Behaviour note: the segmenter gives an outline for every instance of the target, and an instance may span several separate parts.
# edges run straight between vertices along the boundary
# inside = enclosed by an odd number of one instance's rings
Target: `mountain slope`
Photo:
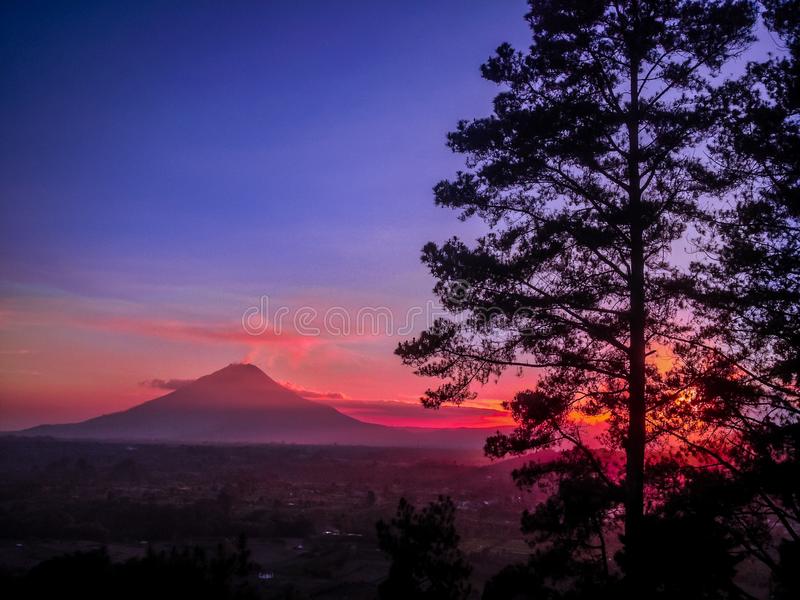
[[[277,383],[254,365],[232,364],[166,395],[122,411],[101,416],[77,423],[57,425],[42,425],[18,433],[22,435],[41,435],[64,438],[116,440],[243,443],[279,442],[310,444],[341,444],[387,446],[465,447],[480,448],[487,434],[487,430],[411,430],[366,423],[340,413],[335,408],[306,399]]]
[[[366,424],[346,416],[331,407],[308,400],[281,386],[253,365],[232,364],[166,395],[122,411],[90,419],[79,423],[60,425],[45,425],[26,430],[26,434],[50,435],[57,437],[151,440],[257,442],[262,441],[303,441],[307,443],[341,443],[350,436],[360,437],[374,435],[378,426]]]

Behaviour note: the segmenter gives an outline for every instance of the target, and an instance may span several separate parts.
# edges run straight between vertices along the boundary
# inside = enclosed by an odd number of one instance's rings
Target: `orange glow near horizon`
[[[501,427],[514,425],[502,403],[521,389],[535,385],[536,372],[527,373],[522,379],[509,374],[477,391],[482,398],[460,408],[446,407],[439,411],[422,410],[418,402],[423,390],[436,382],[417,377],[392,354],[399,337],[385,335],[305,336],[289,330],[276,334],[249,335],[238,320],[226,321],[204,315],[148,314],[125,303],[92,303],[80,298],[39,296],[5,299],[0,308],[3,336],[0,340],[0,430],[29,426],[44,422],[65,422],[125,409],[169,392],[141,385],[155,379],[192,379],[212,372],[232,362],[251,362],[292,389],[310,391],[311,399],[324,402],[353,417],[380,424],[422,427]],[[648,360],[664,373],[675,361],[668,348],[658,346]],[[590,426],[602,425],[609,415],[586,416],[575,413],[571,417]]]
[[[72,421],[127,408],[169,392],[140,385],[145,381],[198,378],[233,362],[253,362],[275,379],[297,390],[313,390],[311,399],[324,402],[353,417],[380,424],[420,427],[506,427],[514,424],[502,403],[521,389],[535,385],[535,371],[521,378],[509,374],[479,390],[481,398],[461,408],[447,407],[438,411],[422,410],[418,400],[423,390],[434,382],[416,376],[393,355],[397,336],[303,336],[291,331],[253,336],[243,330],[240,322],[174,315],[146,316],[125,305],[94,305],[73,297],[51,298],[41,297],[7,300],[1,308],[4,334],[0,342],[3,369],[0,373],[0,431],[48,422]],[[649,359],[663,372],[671,367],[675,358],[661,346]],[[591,426],[603,424],[609,415],[588,416],[575,414],[571,417]]]
[[[485,399],[472,402],[469,406],[432,411],[421,408],[419,398],[432,381],[415,376],[393,353],[398,336],[301,336],[287,330],[279,335],[250,336],[237,321],[174,315],[146,316],[123,303],[95,305],[78,297],[40,297],[8,299],[0,306],[3,321],[0,342],[0,430],[13,430],[44,423],[71,422],[127,408],[170,392],[146,386],[143,382],[194,379],[236,362],[252,362],[277,381],[318,396],[310,399],[331,404],[342,412],[367,421],[389,425],[424,427],[498,427],[512,424],[500,403],[531,382],[510,375],[478,391]]]

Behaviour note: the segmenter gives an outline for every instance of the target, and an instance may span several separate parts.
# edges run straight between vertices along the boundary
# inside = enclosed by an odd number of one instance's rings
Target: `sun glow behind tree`
[[[700,388],[682,367],[696,359],[697,346],[681,343],[696,333],[687,294],[686,261],[673,256],[674,246],[703,226],[705,201],[726,190],[729,183],[703,153],[724,118],[716,103],[721,68],[751,45],[757,10],[752,2],[634,2],[531,2],[527,19],[533,36],[530,50],[521,52],[504,43],[482,67],[483,77],[500,85],[490,117],[461,122],[448,139],[451,149],[467,156],[467,170],[435,187],[436,203],[458,210],[462,219],[481,217],[492,229],[472,246],[456,238],[440,246],[427,244],[422,258],[438,281],[435,292],[457,319],[442,319],[422,335],[397,347],[401,357],[421,375],[444,378],[446,383],[427,392],[424,404],[460,403],[472,397],[474,384],[485,383],[507,370],[540,369],[542,374],[534,389],[520,391],[509,406],[518,425],[513,434],[496,436],[487,441],[487,453],[497,457],[551,447],[573,447],[548,469],[537,464],[516,474],[521,483],[552,480],[554,519],[574,482],[596,501],[575,510],[583,518],[560,535],[544,509],[524,529],[581,564],[586,585],[598,582],[611,566],[606,541],[622,521],[624,548],[618,562],[625,574],[625,588],[634,598],[658,580],[645,556],[652,543],[653,509],[663,458],[693,418]],[[586,426],[593,420],[605,421],[601,453],[587,443]],[[624,473],[611,466],[609,456],[624,454]],[[665,368],[664,355],[675,357],[674,368]]]

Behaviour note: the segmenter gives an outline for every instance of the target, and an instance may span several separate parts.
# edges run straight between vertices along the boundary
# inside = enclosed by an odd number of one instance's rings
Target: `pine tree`
[[[720,111],[724,118],[713,147],[723,175],[736,186],[732,204],[713,213],[709,230],[712,236],[704,249],[717,260],[710,265],[698,265],[710,306],[719,312],[714,316],[729,325],[727,341],[732,346],[752,356],[760,354],[767,360],[757,367],[767,379],[796,387],[800,382],[800,62],[800,3],[796,0],[767,0],[763,2],[765,25],[787,50],[784,55],[771,57],[765,61],[748,63],[745,75],[726,84],[719,92]]]
[[[407,501],[401,498],[395,517],[389,522],[381,521],[376,525],[380,548],[390,556],[391,562],[389,574],[379,587],[379,598],[386,600],[463,600],[469,596],[471,588],[468,579],[472,569],[458,546],[459,538],[455,528],[455,506],[450,498],[441,497],[418,511]]]
[[[435,291],[454,318],[439,320],[419,337],[400,344],[397,353],[420,374],[446,379],[440,387],[428,390],[422,402],[431,407],[472,397],[474,384],[484,383],[508,369],[539,369],[536,389],[521,391],[509,405],[519,425],[512,434],[489,439],[486,450],[495,456],[572,443],[607,484],[610,496],[622,492],[627,581],[632,595],[642,588],[646,446],[655,434],[648,429],[648,419],[657,411],[664,385],[654,363],[655,353],[669,347],[683,328],[678,318],[682,295],[675,288],[679,275],[670,251],[698,216],[699,198],[723,185],[701,158],[701,150],[722,118],[712,102],[714,77],[730,58],[749,46],[756,10],[745,0],[689,1],[625,1],[535,0],[526,18],[532,32],[531,48],[521,53],[504,43],[482,67],[483,77],[501,86],[490,117],[461,122],[448,138],[451,149],[466,156],[468,169],[434,187],[436,204],[459,210],[461,218],[481,217],[491,229],[471,246],[455,237],[441,246],[431,243],[423,249],[423,260],[438,280]],[[624,476],[620,481],[583,440],[585,417],[607,417],[607,445],[625,452]]]
[[[696,398],[683,414],[675,414],[684,431],[672,431],[695,455],[720,469],[725,478],[715,491],[719,521],[725,523],[747,552],[770,570],[783,590],[797,585],[800,530],[800,246],[800,3],[796,0],[765,0],[762,4],[764,25],[784,52],[761,61],[749,61],[743,76],[733,79],[716,91],[717,109],[722,118],[710,149],[719,168],[718,176],[729,184],[716,210],[710,210],[704,223],[703,254],[707,259],[694,265],[694,284],[688,288],[693,299],[693,314],[705,318],[684,346],[685,364],[674,372],[676,378],[692,384]]]

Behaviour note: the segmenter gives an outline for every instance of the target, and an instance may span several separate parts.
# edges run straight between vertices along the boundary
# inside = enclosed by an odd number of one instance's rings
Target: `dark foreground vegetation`
[[[524,491],[515,485],[510,473],[524,464],[546,465],[559,454],[545,452],[525,459],[494,463],[457,451],[275,445],[255,446],[138,445],[9,437],[0,439],[0,568],[4,597],[47,597],[48,589],[75,590],[80,597],[128,591],[151,595],[180,587],[202,598],[515,598],[522,590],[535,590],[530,598],[548,597],[547,587],[557,576],[543,574],[543,569],[572,578],[588,578],[592,572],[574,570],[572,558],[589,546],[590,529],[578,530],[569,547],[553,544],[560,534],[585,522],[599,498],[589,485],[563,488],[559,494],[523,517],[526,528],[536,523],[535,536],[521,534],[519,513],[547,499],[545,490]],[[684,591],[690,582],[713,585],[732,580],[758,597],[765,597],[770,575],[759,563],[730,557],[722,527],[710,530],[702,519],[666,523],[656,539],[669,542],[652,550],[663,570],[652,575],[671,574],[670,582]],[[528,562],[526,538],[540,551],[553,549]],[[711,488],[701,496],[714,506],[723,499]],[[621,546],[610,534],[606,552],[612,556]],[[205,582],[201,590],[188,580]]]
[[[209,562],[216,556],[218,543],[233,553],[240,533],[247,536],[250,561],[260,566],[245,578],[262,597],[375,598],[379,584],[389,574],[390,555],[381,550],[375,523],[392,519],[401,496],[420,508],[444,493],[453,499],[462,551],[476,567],[471,580],[477,596],[485,580],[504,565],[526,555],[527,549],[519,533],[519,513],[534,496],[515,487],[509,473],[517,463],[490,464],[477,453],[467,454],[458,451],[286,445],[240,446],[137,445],[9,437],[0,439],[0,567],[6,574],[18,576],[45,560],[75,552],[90,553],[46,568],[77,562],[68,569],[90,569],[89,565],[143,560],[149,549],[169,559],[174,548],[201,546]],[[122,581],[135,567],[114,567],[114,581]],[[145,569],[161,560],[152,557],[135,569]],[[96,552],[106,547],[108,558]]]
[[[204,600],[250,600],[262,597],[253,579],[258,566],[249,560],[249,554],[243,537],[232,551],[221,544],[211,553],[200,547],[155,551],[149,548],[144,556],[114,563],[105,548],[67,554],[46,560],[23,574],[6,574],[0,577],[0,584],[5,598],[44,598],[73,597],[85,600],[99,600],[113,597],[125,600],[148,598],[160,599],[193,598]]]

